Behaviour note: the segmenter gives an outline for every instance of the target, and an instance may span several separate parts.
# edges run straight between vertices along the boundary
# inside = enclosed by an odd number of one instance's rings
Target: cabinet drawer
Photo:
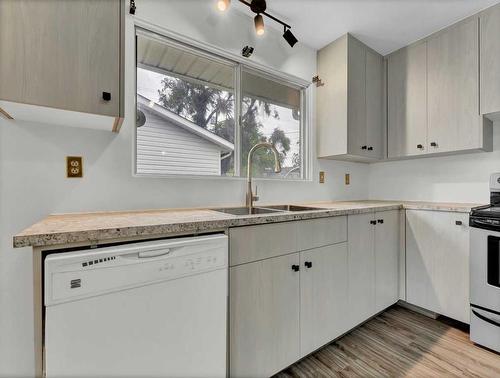
[[[339,216],[337,217],[332,217],[308,220],[298,222],[297,242],[298,250],[306,250],[310,249],[347,241],[347,216]]]
[[[295,252],[298,250],[296,241],[297,227],[297,222],[287,222],[283,223],[267,224],[253,226],[234,228],[230,229],[229,233],[230,239],[230,252],[229,256],[230,266],[232,266]]]

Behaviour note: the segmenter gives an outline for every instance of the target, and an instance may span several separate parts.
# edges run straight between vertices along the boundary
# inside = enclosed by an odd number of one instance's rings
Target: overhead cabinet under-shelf
[[[460,22],[421,41],[397,51],[387,57],[388,158],[397,158],[433,154],[446,154],[466,151],[483,150],[492,151],[492,122],[480,115],[479,102],[479,18],[475,16]]]
[[[69,125],[118,131],[123,119],[123,70],[124,4],[122,0],[97,1],[78,0],[66,1],[62,0],[40,1],[18,0],[0,0],[0,116],[10,119]]]
[[[350,34],[346,34],[318,52],[318,74],[323,84],[317,88],[317,104],[318,158],[325,158],[368,162],[380,160],[384,157],[384,124],[383,120],[384,94],[384,72],[383,57],[359,41]]]

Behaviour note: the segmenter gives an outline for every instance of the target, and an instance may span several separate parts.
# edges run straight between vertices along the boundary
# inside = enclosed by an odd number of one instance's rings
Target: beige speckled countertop
[[[298,212],[286,212],[237,216],[208,209],[175,209],[117,212],[104,212],[51,215],[14,236],[13,243],[15,247],[45,247],[76,243],[96,244],[108,240],[155,237],[171,234],[209,232],[215,230],[221,230],[232,227],[299,220],[399,209],[414,209],[461,212],[469,212],[471,208],[480,205],[474,204],[391,201],[339,201],[331,202],[300,203],[302,205],[319,208],[318,210]]]

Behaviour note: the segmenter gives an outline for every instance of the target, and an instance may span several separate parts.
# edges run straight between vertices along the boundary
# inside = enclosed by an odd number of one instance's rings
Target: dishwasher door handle
[[[140,260],[141,259],[153,258],[162,256],[167,255],[171,253],[171,249],[169,248],[161,248],[163,249],[150,250],[142,251],[138,252],[137,256]]]

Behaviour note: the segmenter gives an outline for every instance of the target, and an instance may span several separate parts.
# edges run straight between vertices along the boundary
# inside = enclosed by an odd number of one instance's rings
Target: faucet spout
[[[263,142],[255,145],[251,148],[248,154],[247,169],[247,182],[246,205],[249,210],[250,215],[253,209],[253,202],[259,198],[254,196],[252,190],[252,166],[253,156],[256,150],[262,148],[266,148],[270,149],[273,153],[275,162],[274,163],[274,172],[277,173],[281,172],[281,166],[279,158],[279,154],[277,150],[273,144],[267,142]]]

